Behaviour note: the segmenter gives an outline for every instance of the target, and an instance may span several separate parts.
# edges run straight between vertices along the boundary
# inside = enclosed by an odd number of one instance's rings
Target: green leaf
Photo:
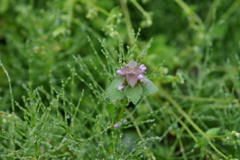
[[[220,129],[221,128],[213,128],[209,129],[206,133],[206,135],[210,138],[213,136],[217,136]]]
[[[144,77],[144,81],[149,85],[143,85],[142,87],[143,91],[143,95],[147,96],[154,93],[158,91],[158,89],[153,83],[153,82],[146,77]]]
[[[127,86],[124,91],[126,96],[127,96],[132,103],[135,104],[138,102],[142,95],[142,86],[139,84],[136,85],[136,86],[132,88],[133,87]]]
[[[106,92],[107,97],[114,100],[117,99],[122,99],[124,97],[124,93],[123,91],[119,91],[118,89],[119,85],[123,84],[122,83],[122,79],[118,78],[116,78],[116,80],[115,78],[107,89],[107,94]]]
[[[220,128],[213,128],[209,129],[206,133],[206,136],[204,136],[196,143],[194,147],[196,148],[205,147],[206,147],[208,143],[207,144],[207,140],[206,137],[210,138],[214,136],[217,136],[219,131],[220,131]]]

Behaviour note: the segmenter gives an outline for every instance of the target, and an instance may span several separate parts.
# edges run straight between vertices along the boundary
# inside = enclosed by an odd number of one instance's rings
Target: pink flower
[[[125,123],[126,121],[127,123],[127,120],[123,120],[119,122],[118,122],[113,125],[114,128],[116,128]]]
[[[131,86],[133,88],[138,82],[139,79],[141,83],[142,82],[144,81],[144,77],[143,74],[147,68],[143,64],[138,67],[136,62],[132,60],[126,65],[127,66],[121,68],[121,69],[116,71],[119,75],[119,76],[123,77],[123,84],[126,79],[127,84]],[[121,90],[125,87],[121,84],[118,88],[118,90]]]
[[[143,75],[139,74],[141,75],[138,75],[137,79],[138,78],[142,83],[144,79],[143,80]]]
[[[118,88],[118,90],[122,91],[121,90],[125,87],[124,85],[120,85]]]
[[[139,68],[143,71],[146,72],[144,71],[148,68],[144,66],[146,65],[143,64],[142,65],[141,64]]]
[[[121,70],[117,70],[116,73],[120,74],[118,75],[123,75],[123,72]]]
[[[117,127],[119,126],[119,123],[116,123],[113,125],[115,129]]]

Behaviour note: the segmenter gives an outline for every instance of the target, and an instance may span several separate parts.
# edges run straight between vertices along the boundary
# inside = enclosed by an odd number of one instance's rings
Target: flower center
[[[134,72],[134,68],[131,68],[129,71],[133,73]]]

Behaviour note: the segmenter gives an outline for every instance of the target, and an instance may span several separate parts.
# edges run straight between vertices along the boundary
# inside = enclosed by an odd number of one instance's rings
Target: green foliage
[[[195,148],[202,147],[206,147],[208,143],[208,140],[215,136],[217,136],[217,135],[220,130],[220,128],[213,128],[209,129],[206,133],[207,134],[203,136],[205,137],[203,137],[199,140],[195,146]]]
[[[239,98],[240,92],[239,25],[239,11],[240,1],[215,0],[211,1],[179,0],[172,1],[162,0],[120,0],[114,1],[92,0],[13,1],[1,0],[0,5],[0,140],[0,159],[110,159],[160,159],[164,160],[211,159],[240,159],[240,111]],[[116,70],[126,65],[130,60],[134,60],[139,64],[143,64],[147,67],[145,79],[149,85],[137,85],[133,88],[128,86],[121,91],[117,90],[122,81],[118,77]]]
[[[127,86],[124,90],[125,93],[128,99],[134,103],[132,104],[136,104],[138,102],[142,95],[143,90],[141,85],[139,84],[136,85],[136,86],[132,88],[129,86]]]
[[[158,88],[154,85],[155,84],[146,77],[144,77],[147,84],[148,85],[143,85],[142,89],[143,89],[142,93],[143,91],[143,95],[147,96],[152,94],[158,91]]]
[[[107,97],[109,97],[111,99],[121,99],[125,96],[124,93],[124,92],[118,90],[118,86],[120,86],[122,82],[123,81],[119,78],[117,78],[113,80],[107,90]]]

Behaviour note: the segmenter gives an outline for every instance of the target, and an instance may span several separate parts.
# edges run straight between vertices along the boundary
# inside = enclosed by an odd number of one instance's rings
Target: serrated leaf
[[[147,85],[143,85],[142,87],[143,91],[143,95],[146,95],[147,96],[154,93],[158,91],[158,89],[153,83],[153,82],[146,77],[144,77],[144,82],[148,84]]]
[[[127,96],[132,103],[135,104],[138,102],[142,95],[142,86],[139,84],[136,85],[136,86],[132,88],[133,87],[127,86],[124,91],[126,96]]]
[[[118,78],[117,78],[113,80],[110,85],[107,89],[107,94],[106,92],[107,97],[114,100],[117,99],[122,99],[124,97],[124,93],[123,91],[119,91],[118,89],[119,85],[123,84],[122,83],[122,79]]]

